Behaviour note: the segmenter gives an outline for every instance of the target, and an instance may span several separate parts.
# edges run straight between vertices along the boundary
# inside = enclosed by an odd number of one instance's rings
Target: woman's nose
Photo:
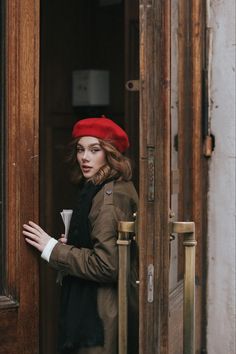
[[[82,157],[82,161],[88,161],[89,160],[88,156],[88,152],[86,151],[84,151],[84,153]]]

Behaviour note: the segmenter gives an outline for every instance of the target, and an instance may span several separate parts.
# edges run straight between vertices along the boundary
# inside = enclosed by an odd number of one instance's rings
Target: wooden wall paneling
[[[0,353],[4,354],[33,353],[38,353],[38,323],[39,317],[38,308],[39,304],[38,291],[38,255],[27,246],[22,235],[22,224],[31,219],[38,222],[38,124],[39,46],[39,2],[26,0],[14,1],[6,1],[6,115],[7,146],[6,177],[7,184],[6,201],[7,206],[6,215],[6,281],[4,294],[9,300],[9,304],[0,302],[0,330],[1,335],[5,340],[1,342]]]
[[[170,5],[169,1],[152,1],[140,1],[140,109],[140,239],[140,254],[141,258],[140,273],[140,353],[168,353],[168,302],[169,288],[168,284],[169,262],[169,242],[168,223],[169,213],[170,183],[169,179],[170,175]],[[147,268],[149,264],[154,264],[154,301],[150,303],[147,300]],[[150,189],[151,184],[154,188],[154,194]]]

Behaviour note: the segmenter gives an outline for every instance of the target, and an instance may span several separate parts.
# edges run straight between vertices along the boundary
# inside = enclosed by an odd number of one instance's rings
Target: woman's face
[[[81,138],[80,138],[77,144],[77,160],[79,164],[84,177],[87,179],[92,177],[98,172],[100,168],[107,164],[106,159],[105,151],[102,149],[98,139],[94,137],[86,136]]]

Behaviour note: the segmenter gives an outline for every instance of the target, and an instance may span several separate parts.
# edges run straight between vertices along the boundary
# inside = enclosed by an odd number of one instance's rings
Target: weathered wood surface
[[[7,134],[6,159],[6,196],[7,200],[6,211],[6,234],[4,234],[6,249],[4,292],[0,298],[0,354],[30,354],[39,352],[38,340],[39,320],[38,255],[27,246],[22,235],[22,224],[31,219],[37,222],[38,216],[38,135],[39,69],[39,0],[22,0],[6,1],[6,92],[6,130]]]
[[[168,227],[170,187],[169,183],[170,169],[170,1],[140,1],[140,197],[140,249],[141,260],[140,271],[140,353],[168,353],[168,283],[169,261],[169,242]],[[154,299],[152,303],[147,302],[147,269],[149,264],[154,264]]]

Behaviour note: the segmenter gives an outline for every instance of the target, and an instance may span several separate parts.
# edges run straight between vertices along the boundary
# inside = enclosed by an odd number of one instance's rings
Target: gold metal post
[[[185,250],[185,264],[184,287],[184,300],[183,337],[184,354],[195,354],[195,247],[197,243],[195,239],[195,222],[172,222],[172,233],[184,233],[184,239],[183,243]]]
[[[119,264],[118,287],[118,308],[119,312],[118,319],[118,336],[119,354],[127,354],[128,346],[128,282],[130,270],[130,242],[131,244],[130,235],[132,233],[134,233],[135,227],[135,222],[122,221],[118,223],[118,238],[117,242],[119,255]]]

